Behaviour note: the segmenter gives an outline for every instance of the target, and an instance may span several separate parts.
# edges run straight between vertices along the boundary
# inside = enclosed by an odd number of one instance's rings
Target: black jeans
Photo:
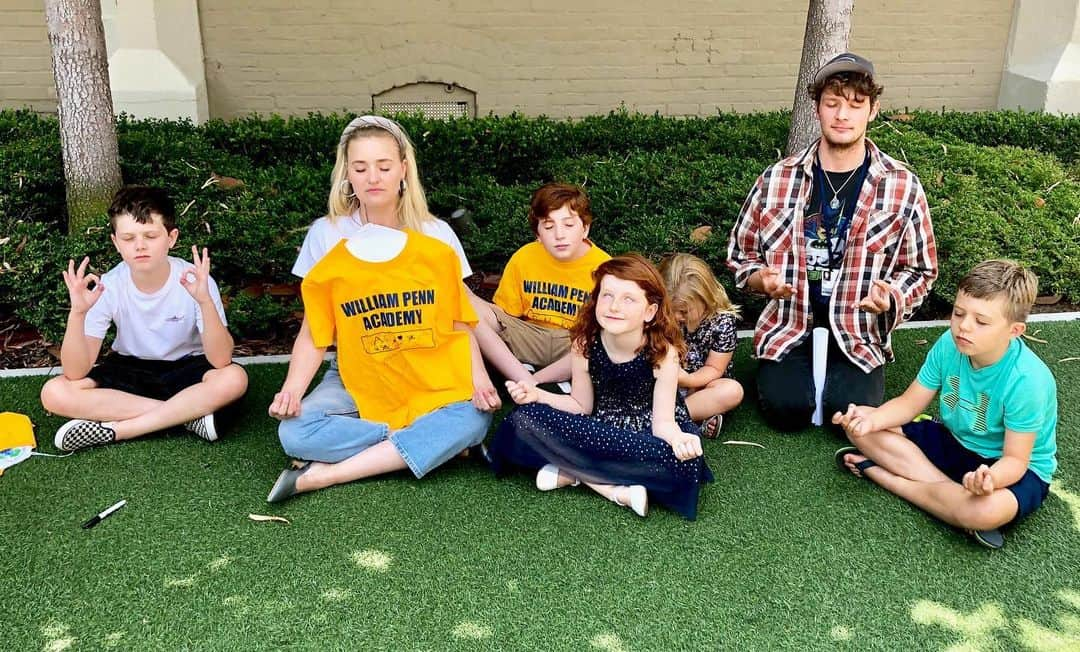
[[[782,361],[759,360],[757,379],[760,408],[766,421],[772,429],[788,432],[809,427],[816,405],[813,372],[813,337],[808,333],[806,340],[792,349]],[[850,361],[842,351],[833,333],[829,339],[826,378],[822,399],[824,424],[842,436],[842,430],[831,424],[832,415],[837,411],[845,412],[849,403],[879,407],[884,399],[884,367],[877,367],[868,374]]]

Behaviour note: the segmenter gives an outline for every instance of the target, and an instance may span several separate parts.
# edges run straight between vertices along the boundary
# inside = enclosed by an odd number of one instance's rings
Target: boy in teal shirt
[[[836,451],[836,462],[857,476],[865,477],[950,524],[967,530],[980,544],[997,549],[1005,543],[999,528],[1012,524],[1036,510],[1045,499],[1056,465],[1057,398],[1055,381],[1048,368],[1022,341],[1026,319],[1037,293],[1036,275],[1011,261],[993,260],[980,263],[960,282],[947,333],[942,334],[929,353],[917,378],[902,395],[877,408],[853,405],[833,417],[833,422],[843,426],[852,445]],[[940,392],[940,421],[911,422]]]

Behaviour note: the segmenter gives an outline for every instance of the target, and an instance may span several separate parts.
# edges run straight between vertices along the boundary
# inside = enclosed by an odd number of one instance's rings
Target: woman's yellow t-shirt
[[[336,341],[339,371],[346,390],[351,394],[363,419],[386,423],[394,430],[405,427],[421,416],[451,403],[470,399],[473,391],[469,333],[454,329],[454,321],[475,325],[477,320],[461,280],[460,264],[454,251],[442,241],[409,230],[403,251],[387,262],[371,262],[358,259],[348,251],[345,241],[340,242],[315,265],[301,283],[306,314],[316,347],[327,347]]]

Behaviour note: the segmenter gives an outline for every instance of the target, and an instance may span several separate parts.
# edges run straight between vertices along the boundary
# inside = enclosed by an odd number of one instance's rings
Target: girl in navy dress
[[[675,320],[681,327],[688,348],[679,377],[680,393],[684,396],[691,418],[701,424],[701,436],[711,439],[718,437],[723,421],[723,415],[738,406],[744,397],[743,387],[733,376],[733,357],[737,344],[738,306],[733,304],[705,261],[691,254],[679,253],[662,260],[659,269],[670,295]]]
[[[510,466],[538,469],[536,484],[542,491],[583,484],[617,504],[645,517],[651,500],[694,520],[696,516],[700,483],[713,480],[704,460],[698,430],[677,390],[681,358],[686,349],[659,274],[650,262],[634,253],[604,261],[593,273],[595,286],[572,329],[572,390],[569,396],[550,393],[527,383],[507,381],[510,396],[520,406],[501,423],[490,448],[494,471],[501,476]]]

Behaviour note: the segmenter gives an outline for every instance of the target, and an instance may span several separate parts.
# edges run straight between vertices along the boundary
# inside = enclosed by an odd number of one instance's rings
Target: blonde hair
[[[1012,322],[1025,322],[1037,295],[1038,287],[1038,280],[1036,275],[1016,261],[1004,259],[995,259],[979,263],[964,276],[959,283],[958,291],[977,299],[993,299],[1003,295],[1005,299],[1005,317]]]
[[[328,217],[332,222],[342,216],[349,215],[360,206],[355,196],[350,197],[346,191],[348,164],[348,146],[354,140],[367,137],[389,136],[397,143],[399,152],[405,166],[405,190],[397,205],[397,218],[404,227],[419,231],[425,223],[435,219],[429,212],[425,194],[417,167],[415,150],[408,136],[397,122],[380,116],[365,115],[355,118],[344,128],[336,150],[336,159],[331,175],[331,184],[328,201]]]
[[[726,313],[738,316],[740,307],[732,303],[725,290],[717,280],[708,264],[703,260],[691,254],[678,253],[669,256],[661,261],[659,268],[673,303],[695,301],[704,308],[703,318],[718,314]]]

